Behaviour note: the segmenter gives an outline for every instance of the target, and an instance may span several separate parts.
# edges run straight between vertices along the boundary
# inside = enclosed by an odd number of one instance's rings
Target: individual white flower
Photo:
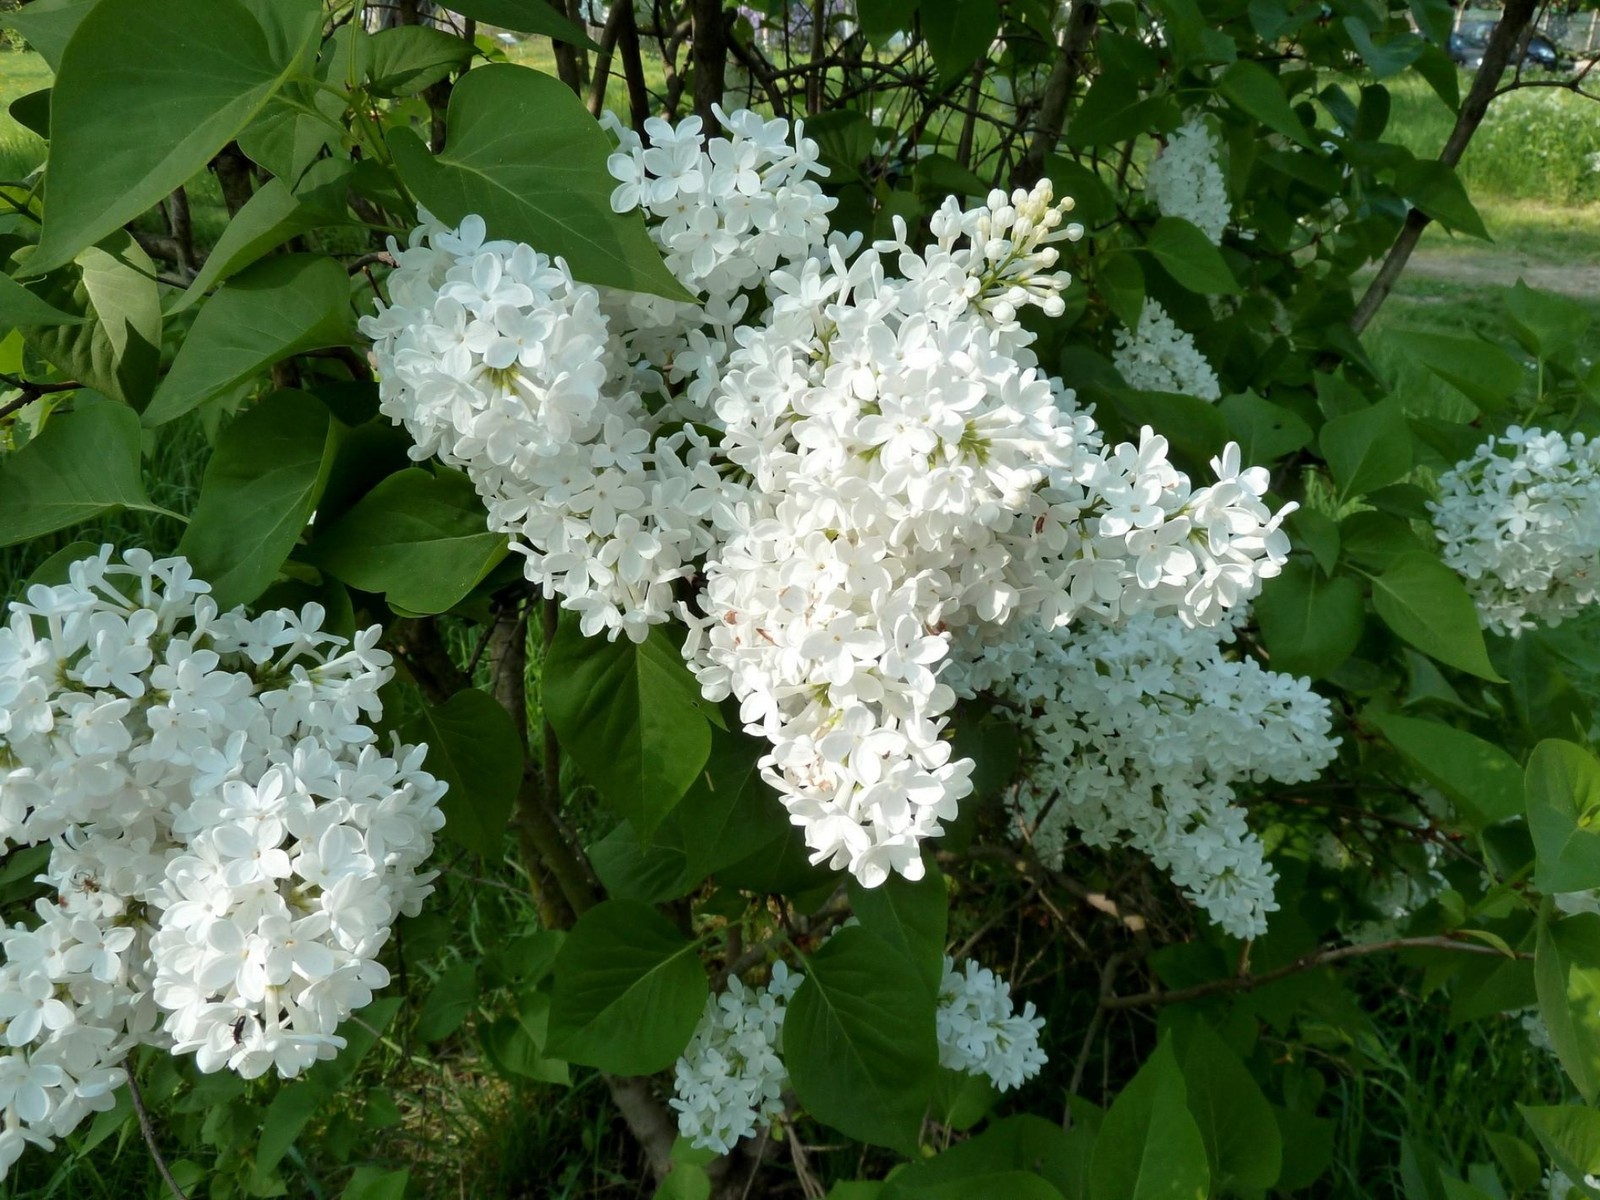
[[[1144,189],[1162,215],[1188,220],[1199,228],[1212,243],[1220,245],[1223,233],[1232,219],[1225,178],[1218,161],[1220,147],[1201,117],[1195,116],[1170,136],[1146,172]]]
[[[1158,301],[1147,299],[1141,312],[1137,329],[1131,333],[1123,328],[1116,329],[1113,365],[1130,387],[1143,390],[1184,393],[1208,401],[1220,400],[1221,392],[1218,377],[1189,334],[1179,328]]]
[[[1490,436],[1473,455],[1439,476],[1439,498],[1429,504],[1445,563],[1464,577],[1485,628],[1514,637],[1540,624],[1556,625],[1600,598],[1600,446],[1577,433],[1568,438],[1558,432],[1512,426],[1501,436]]]

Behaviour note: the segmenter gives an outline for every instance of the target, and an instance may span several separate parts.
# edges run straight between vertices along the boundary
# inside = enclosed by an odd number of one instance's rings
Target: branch
[[[123,1063],[132,1102],[143,1138],[161,1177],[175,1200],[188,1200],[172,1174],[158,1147],[153,1126],[135,1077],[131,1057]]]
[[[1030,187],[1043,176],[1045,157],[1055,149],[1061,138],[1068,108],[1082,70],[1096,28],[1098,6],[1095,0],[1077,0],[1072,9],[1058,59],[1046,83],[1039,107],[1037,129],[1025,155],[1013,173],[1012,182],[1015,187]]]
[[[0,380],[6,387],[21,391],[23,395],[17,399],[0,406],[0,420],[10,416],[22,408],[45,395],[81,389],[84,385],[78,381],[55,382],[38,382],[26,380],[16,376],[0,373]]]
[[[1532,21],[1537,0],[1507,0],[1502,17],[1490,38],[1481,64],[1451,132],[1436,161],[1450,167],[1456,165],[1485,117],[1513,50]],[[1413,205],[1399,235],[1351,317],[1350,328],[1357,334],[1362,332],[1391,293],[1431,218]]]
[[[1387,941],[1326,949],[1306,954],[1279,968],[1257,975],[1245,974],[1211,981],[1172,991],[1151,991],[1125,996],[1104,996],[1099,1003],[1105,1009],[1120,1009],[1181,1003],[1211,995],[1253,990],[1304,971],[1346,960],[1384,953],[1414,949],[1434,949],[1505,957],[1504,952],[1487,945],[1443,936],[1392,939]],[[1533,957],[1523,952],[1513,952],[1514,958],[1527,959]]]

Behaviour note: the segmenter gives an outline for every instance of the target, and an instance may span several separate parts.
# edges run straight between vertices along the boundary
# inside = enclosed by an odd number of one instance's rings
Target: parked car
[[[1467,22],[1449,36],[1448,51],[1452,59],[1466,69],[1475,70],[1481,65],[1488,42],[1496,26],[1494,22]],[[1566,60],[1555,43],[1546,35],[1536,32],[1528,39],[1522,58],[1523,64],[1549,70],[1557,70],[1566,64]]]

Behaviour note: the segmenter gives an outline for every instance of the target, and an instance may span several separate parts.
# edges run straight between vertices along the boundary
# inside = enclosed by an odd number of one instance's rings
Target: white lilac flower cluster
[[[1233,466],[1214,485],[1197,486],[1168,462],[1166,441],[1146,429],[1137,445],[1106,446],[1091,417],[1035,361],[1020,310],[1063,311],[1057,243],[1081,235],[1046,182],[964,210],[950,199],[931,219],[932,245],[913,248],[904,229],[868,248],[829,229],[814,145],[795,127],[742,112],[720,115],[727,136],[704,137],[698,122],[651,125],[648,149],[620,132],[613,208],[642,207],[669,267],[704,303],[688,304],[597,290],[528,247],[482,240],[481,221],[452,232],[427,224],[397,256],[390,305],[368,320],[386,413],[412,430],[419,458],[433,453],[466,470],[542,589],[582,616],[583,630],[643,639],[650,625],[680,615],[691,628],[684,652],[708,699],[737,698],[746,730],[772,744],[761,764],[818,861],[849,870],[866,885],[921,873],[920,840],[939,833],[969,789],[970,760],[954,760],[942,734],[956,693],[941,677],[955,644],[980,645],[1089,614],[1112,622],[1142,610],[1209,626],[1281,568],[1288,542],[1264,500],[1265,478]]]
[[[1514,637],[1540,623],[1557,624],[1600,598],[1600,443],[1590,442],[1580,433],[1566,437],[1558,432],[1512,426],[1501,436],[1490,436],[1471,457],[1439,476],[1439,499],[1429,504],[1445,563],[1464,577],[1485,628]]]
[[[1219,244],[1232,216],[1225,178],[1218,161],[1220,147],[1201,117],[1196,116],[1168,137],[1165,145],[1145,173],[1145,191],[1162,215],[1184,219],[1196,225],[1212,243]]]
[[[958,970],[952,957],[946,956],[938,997],[936,1020],[941,1066],[975,1076],[985,1076],[1001,1093],[1013,1089],[1038,1073],[1048,1060],[1038,1044],[1045,1020],[1037,1015],[1030,1000],[1019,1014],[1015,1010],[1008,983],[970,958]]]
[[[674,1096],[668,1103],[678,1114],[679,1132],[695,1146],[726,1155],[740,1139],[753,1136],[782,1113],[789,1075],[782,1059],[782,1031],[787,1005],[805,978],[778,961],[766,988],[754,989],[731,977],[723,994],[709,998],[698,1027],[674,1069]],[[986,1078],[1001,1092],[1015,1088],[1038,1073],[1047,1061],[1038,1041],[1045,1023],[1030,1002],[1017,1014],[1006,982],[970,958],[959,971],[947,955],[937,999],[936,1028],[941,1066]]]
[[[184,559],[105,549],[70,566],[69,583],[32,586],[0,632],[0,854],[37,843],[51,847],[35,921],[0,928],[0,1175],[30,1142],[48,1148],[90,1112],[110,1108],[129,1050],[142,1043],[194,1054],[201,1070],[293,1076],[343,1046],[335,1027],[389,980],[376,958],[397,915],[416,913],[433,877],[419,872],[442,820],[436,805],[445,788],[422,770],[423,746],[380,750],[370,723],[382,713],[377,690],[393,673],[373,627],[348,642],[321,629],[322,609],[220,612]]]
[[[1117,328],[1112,363],[1129,387],[1142,390],[1184,393],[1208,401],[1217,401],[1221,395],[1220,383],[1214,370],[1197,348],[1191,335],[1180,328],[1156,300],[1146,299],[1135,331]]]
[[[1291,784],[1311,780],[1333,759],[1339,740],[1330,736],[1331,707],[1305,680],[1267,670],[1253,659],[1227,656],[1224,647],[1233,635],[1229,624],[1196,629],[1144,614],[1116,626],[1084,624],[1067,634],[1038,631],[1028,643],[992,653],[1002,693],[1016,705],[1034,757],[1019,795],[1022,819],[1036,848],[1046,857],[1058,857],[1073,830],[1089,846],[1131,845],[1147,855],[1221,927],[1238,937],[1258,937],[1275,905],[1275,874],[1235,798],[1237,785],[1270,780]]]

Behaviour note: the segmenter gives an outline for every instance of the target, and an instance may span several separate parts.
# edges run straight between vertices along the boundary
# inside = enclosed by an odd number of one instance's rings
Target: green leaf
[[[1142,97],[1136,82],[1125,72],[1107,71],[1097,76],[1069,119],[1065,137],[1069,145],[1083,148],[1108,145],[1129,140],[1148,130],[1172,110],[1172,102],[1164,95]]]
[[[1278,77],[1254,60],[1242,59],[1231,64],[1224,70],[1217,83],[1217,90],[1235,106],[1267,127],[1309,148],[1315,148],[1316,144],[1286,98]]]
[[[1558,1168],[1583,1192],[1592,1196],[1597,1192],[1578,1182],[1586,1175],[1600,1172],[1600,1111],[1575,1105],[1536,1107],[1518,1104],[1518,1109]]]
[[[1223,294],[1240,294],[1242,290],[1219,250],[1206,238],[1205,234],[1190,222],[1177,217],[1162,217],[1153,225],[1143,247],[1167,272],[1177,283],[1191,291],[1204,295]]]
[[[39,435],[17,451],[0,458],[0,547],[19,543],[92,519],[117,507],[158,512],[145,495],[140,472],[140,430],[137,416],[125,406],[104,402],[52,415]]]
[[[1324,424],[1319,436],[1319,446],[1338,486],[1341,501],[1359,496],[1400,480],[1410,471],[1412,463],[1412,437],[1399,401],[1389,398],[1362,410],[1333,418]]]
[[[202,307],[169,372],[143,415],[146,425],[157,426],[244,382],[275,363],[304,351],[350,344],[354,337],[348,278],[343,268],[331,258],[299,254],[273,257],[233,277]]]
[[[468,72],[452,89],[447,116],[449,139],[444,151],[435,157],[409,128],[390,131],[390,145],[402,178],[420,202],[442,221],[458,222],[471,213],[483,217],[492,236],[524,242],[549,255],[564,257],[577,278],[587,282],[684,300],[690,298],[665,267],[638,214],[614,214],[609,199],[616,184],[606,167],[612,144],[574,94],[557,80],[521,66],[491,65]]]
[[[1071,1171],[1075,1147],[1072,1136],[1055,1123],[1032,1115],[1017,1115],[994,1122],[982,1133],[893,1174],[884,1190],[883,1200],[969,1200],[980,1197],[1000,1200],[1061,1200],[1063,1176]]]
[[[878,888],[865,888],[853,877],[847,885],[852,909],[863,927],[900,952],[916,969],[932,992],[936,992],[943,977],[949,910],[949,898],[943,876],[931,864],[922,880],[913,882],[895,873]]]
[[[553,1003],[550,1019],[550,1050],[571,1060],[621,1075],[645,1075],[664,1069],[678,1057],[691,1037],[709,997],[706,977],[691,943],[663,916],[641,902],[612,899],[584,912],[568,935],[556,960]]]
[[[267,1107],[253,1165],[258,1176],[266,1175],[275,1169],[319,1107],[324,1097],[320,1089],[307,1082],[288,1083],[280,1089]]]
[[[1146,293],[1144,275],[1137,256],[1126,252],[1113,252],[1097,259],[1098,268],[1094,277],[1094,287],[1104,299],[1108,308],[1130,331],[1137,329],[1145,305]]]
[[[0,274],[0,328],[8,329],[27,326],[40,327],[83,324],[86,318],[58,308],[9,276]]]
[[[994,0],[922,0],[919,7],[921,32],[928,45],[942,83],[950,83],[969,73],[977,60],[986,58],[1000,23],[1000,10]]]
[[[1315,435],[1305,421],[1289,409],[1261,398],[1252,391],[1225,397],[1218,405],[1228,425],[1232,438],[1240,444],[1242,461],[1254,464],[1267,464],[1310,443]]]
[[[443,973],[430,991],[418,1011],[413,1031],[416,1037],[424,1042],[436,1042],[449,1036],[459,1029],[476,1007],[480,994],[477,965],[474,961],[461,961]]]
[[[356,1168],[340,1196],[340,1200],[403,1200],[411,1177],[408,1169],[385,1171],[378,1167],[363,1165]]]
[[[1489,661],[1475,607],[1459,577],[1436,558],[1426,553],[1401,554],[1373,582],[1373,601],[1379,615],[1394,633],[1434,659],[1492,682],[1504,682]]]
[[[1175,451],[1196,465],[1204,464],[1222,451],[1228,439],[1227,421],[1214,403],[1181,393],[1125,389],[1115,392],[1112,398],[1117,413],[1127,424],[1130,434],[1141,426],[1149,425],[1165,437]]]
[[[426,25],[407,25],[383,29],[372,35],[367,43],[369,51],[368,81],[370,89],[376,94],[390,96],[416,95],[464,66],[472,57],[473,47],[461,38]]]
[[[1396,173],[1396,189],[1417,208],[1446,227],[1486,241],[1491,240],[1482,220],[1455,171],[1450,165],[1433,159],[1416,159],[1400,167]]]
[[[1277,1182],[1283,1163],[1282,1140],[1270,1105],[1244,1064],[1203,1019],[1191,1023],[1180,1063],[1186,1090],[1186,1106],[1204,1142],[1212,1180],[1218,1192],[1269,1189]]]
[[[1206,1148],[1200,1129],[1187,1108],[1185,1086],[1170,1039],[1163,1041],[1113,1103],[1096,1138],[1089,1178],[1089,1200],[1205,1200],[1209,1193],[1210,1176]]]
[[[784,1024],[784,1055],[796,1096],[813,1117],[853,1138],[914,1154],[928,1094],[938,1063],[934,997],[912,963],[864,928],[842,928],[806,962],[806,978],[790,1002]]]
[[[445,817],[444,836],[496,862],[503,854],[507,824],[522,782],[523,770],[522,745],[513,716],[483,690],[463,689],[438,706],[424,706],[420,713],[403,727],[403,737],[410,742],[427,743],[426,769],[450,788],[439,804]]]
[[[1589,890],[1600,886],[1600,833],[1594,826],[1600,814],[1600,764],[1591,753],[1565,740],[1551,739],[1540,742],[1529,757],[1524,777],[1527,819],[1536,854],[1535,884],[1546,894]]]
[[[309,520],[325,486],[338,443],[337,428],[324,404],[305,392],[282,390],[243,413],[223,431],[206,471],[199,499],[177,551],[188,558],[198,576],[211,582],[213,596],[223,610],[253,601],[273,582]]]
[[[530,990],[522,996],[515,1014],[498,1018],[483,1031],[483,1043],[486,1054],[496,1069],[506,1076],[565,1086],[570,1086],[570,1068],[565,1060],[548,1056],[545,1051],[552,1001],[547,991]]]
[[[1455,799],[1475,826],[1489,825],[1523,813],[1523,770],[1505,750],[1468,732],[1436,721],[1415,719],[1390,712],[1370,712],[1365,715],[1417,770]]]
[[[10,28],[21,34],[32,49],[42,57],[53,72],[60,70],[61,57],[69,41],[83,19],[100,0],[34,0],[23,8],[0,14],[0,27]]]
[[[670,818],[650,845],[643,844],[632,825],[625,820],[604,837],[585,848],[589,862],[608,895],[614,898],[636,900],[650,904],[662,903],[685,895],[703,875],[690,876],[681,835]]]
[[[1532,289],[1519,279],[1516,284],[1504,297],[1505,308],[1514,334],[1529,352],[1543,359],[1550,359],[1575,345],[1592,324],[1592,317],[1583,306],[1566,297]]]
[[[1360,639],[1366,615],[1361,588],[1353,578],[1342,575],[1325,580],[1313,564],[1292,558],[1277,577],[1267,580],[1253,607],[1273,670],[1325,679],[1349,658]]]
[[[712,1188],[711,1180],[702,1166],[689,1163],[674,1163],[654,1194],[654,1200],[710,1200]]]
[[[763,747],[743,733],[712,730],[710,753],[704,766],[666,821],[678,833],[686,855],[686,876],[693,882],[742,860],[782,837],[790,827],[785,810],[776,792],[761,778],[757,765]]]
[[[662,631],[654,628],[643,643],[583,637],[576,617],[565,613],[547,656],[542,679],[542,703],[562,745],[602,797],[632,824],[646,842],[699,776],[711,751],[711,728],[703,711],[698,684]]]
[[[301,202],[282,179],[275,177],[265,182],[227,224],[197,275],[170,310],[174,314],[190,307],[214,287],[294,237],[324,223],[315,211]]]
[[[414,467],[386,477],[327,530],[316,537],[306,552],[309,560],[356,589],[385,595],[392,607],[411,614],[432,614],[446,611],[462,600],[507,553],[505,536],[488,532],[483,508],[467,477],[454,472],[431,473]]]
[[[154,264],[128,233],[118,233],[76,255],[76,271],[57,272],[44,282],[44,293],[58,309],[86,313],[87,321],[74,325],[23,329],[24,337],[37,353],[68,377],[111,397],[139,407],[148,402],[155,384],[163,335],[163,320]]]
[[[1493,411],[1501,408],[1522,389],[1528,379],[1521,364],[1509,353],[1490,342],[1478,337],[1463,337],[1407,330],[1398,337],[1405,352],[1462,393],[1480,410]]]
[[[41,272],[55,268],[152,207],[196,175],[259,112],[293,70],[298,53],[279,57],[258,20],[236,0],[164,0],[158,21],[143,0],[101,0],[82,19],[63,52],[53,92],[46,211],[38,252],[28,269]],[[297,9],[314,6],[315,0],[285,0]]]
[[[553,39],[595,50],[600,49],[578,26],[560,14],[545,0],[461,0],[450,9],[480,22],[523,33],[543,35]]]
[[[1600,1093],[1600,915],[1584,913],[1553,924],[1541,918],[1537,935],[1534,972],[1540,1014],[1549,1033],[1551,1045],[1568,1076],[1591,1104]]]

